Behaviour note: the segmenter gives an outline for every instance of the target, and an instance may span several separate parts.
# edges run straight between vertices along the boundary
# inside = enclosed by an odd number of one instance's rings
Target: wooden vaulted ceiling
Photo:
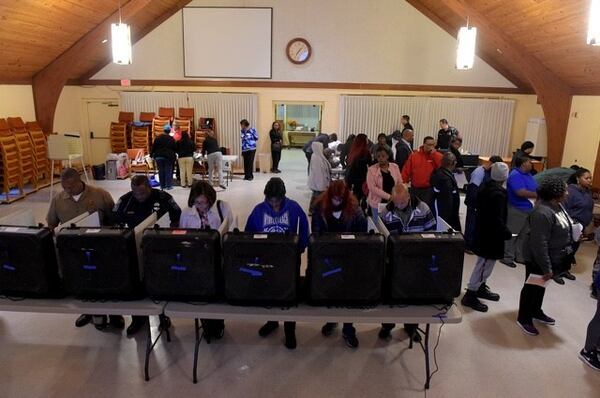
[[[558,79],[570,88],[571,94],[600,94],[600,47],[588,46],[586,42],[590,0],[406,0],[449,33],[456,36],[459,27],[465,25],[468,17],[475,13],[485,18],[491,27],[502,35],[546,68]],[[477,42],[477,54],[520,88],[529,88],[533,86],[522,66],[510,59],[498,45],[497,41],[479,27]]]
[[[131,25],[132,41],[137,41],[190,1],[177,0],[104,0],[1,0],[0,5],[0,47],[2,55],[0,59],[0,82],[31,82],[36,75],[98,27],[103,26],[102,31],[95,36],[96,40],[81,57],[69,67],[68,80],[76,80],[86,78],[110,62],[110,23],[118,22],[118,11],[120,2],[123,11],[130,10],[123,14],[123,22]],[[105,43],[101,43],[105,39],[109,40]]]

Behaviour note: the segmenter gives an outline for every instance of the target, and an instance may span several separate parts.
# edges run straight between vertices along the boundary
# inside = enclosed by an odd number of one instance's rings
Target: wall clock
[[[305,63],[310,59],[312,52],[311,46],[308,41],[302,38],[295,38],[290,40],[286,48],[286,54],[290,62],[297,64],[301,64]]]

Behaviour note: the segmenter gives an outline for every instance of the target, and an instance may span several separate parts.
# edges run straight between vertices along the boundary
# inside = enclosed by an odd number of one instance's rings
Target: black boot
[[[477,297],[479,298],[488,300],[493,301],[499,301],[500,297],[500,295],[491,291],[488,286],[484,283],[480,286],[480,287],[477,292]]]
[[[477,296],[477,292],[472,290],[467,290],[461,301],[462,305],[473,309],[480,312],[488,312],[488,306],[480,302]]]

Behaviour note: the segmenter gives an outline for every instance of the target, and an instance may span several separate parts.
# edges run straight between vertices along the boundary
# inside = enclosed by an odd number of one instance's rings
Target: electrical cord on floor
[[[27,299],[26,297],[15,297],[4,295],[0,295],[0,299],[7,299],[11,301],[23,301]]]
[[[452,303],[452,304],[439,307],[433,305],[431,306],[435,308],[441,312],[433,316],[436,317],[441,321],[440,329],[439,327],[436,343],[433,350],[433,357],[434,361],[435,369],[430,375],[430,385],[434,375],[440,370],[437,360],[437,349],[439,345],[441,337],[442,329],[445,324],[444,319],[449,309],[456,303]],[[425,390],[425,398],[427,395],[427,390]]]

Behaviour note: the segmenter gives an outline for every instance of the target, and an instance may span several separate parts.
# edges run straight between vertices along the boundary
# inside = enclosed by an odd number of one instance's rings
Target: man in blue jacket
[[[297,202],[286,197],[286,190],[285,185],[282,179],[277,177],[272,177],[267,183],[264,190],[265,201],[255,206],[248,219],[245,228],[245,232],[257,232],[276,233],[297,232],[299,237],[299,248],[302,253],[308,245],[309,236],[308,225],[308,220],[304,211]],[[295,322],[284,322],[285,342],[285,346],[289,349],[296,349]],[[265,337],[272,333],[280,325],[275,321],[269,321],[259,329],[259,336]]]

